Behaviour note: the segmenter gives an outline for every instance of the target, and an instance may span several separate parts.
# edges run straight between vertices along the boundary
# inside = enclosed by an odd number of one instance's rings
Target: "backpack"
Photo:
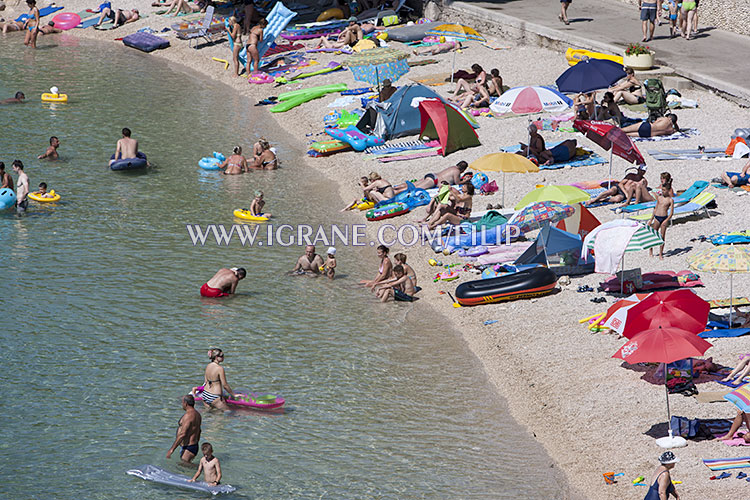
[[[644,81],[644,85],[646,93],[645,102],[646,107],[649,113],[649,122],[653,122],[657,118],[665,115],[667,108],[666,92],[660,79],[654,78],[650,78]]]

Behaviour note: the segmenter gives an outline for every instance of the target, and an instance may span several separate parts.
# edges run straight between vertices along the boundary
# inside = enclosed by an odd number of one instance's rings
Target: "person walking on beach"
[[[229,409],[226,403],[226,399],[235,399],[234,394],[226,379],[225,369],[221,364],[224,360],[225,356],[222,350],[218,348],[211,348],[207,351],[210,362],[206,367],[204,375],[204,389],[201,394],[201,398],[204,404],[209,407],[224,410]]]
[[[567,14],[567,11],[569,7],[572,2],[572,0],[560,0],[561,4],[561,13],[558,15],[558,19],[565,24],[568,25],[570,24]]]
[[[55,160],[59,158],[57,151],[60,144],[59,140],[56,136],[52,136],[49,140],[49,146],[44,154],[38,156],[38,159],[46,159]]]
[[[201,417],[194,407],[195,401],[193,396],[189,394],[182,397],[182,407],[185,412],[179,421],[175,441],[167,453],[165,458],[169,459],[177,447],[182,446],[181,450],[180,457],[183,462],[190,463],[198,453],[198,445],[201,433]]]
[[[27,196],[29,193],[29,179],[27,175],[24,171],[24,164],[19,160],[14,160],[12,166],[14,171],[18,176],[16,187],[16,198],[17,196],[16,209],[17,213],[21,214],[25,213],[28,205],[28,200]]]
[[[215,298],[224,297],[228,295],[234,294],[238,283],[242,279],[246,276],[246,270],[243,268],[222,268],[207,282],[201,287],[200,292],[201,296],[211,298]]]
[[[109,163],[110,165],[119,159],[136,158],[138,151],[138,141],[132,138],[131,137],[131,130],[127,127],[122,129],[122,138],[117,141],[115,154],[113,159],[111,159]]]
[[[642,27],[643,37],[642,42],[647,42],[653,39],[656,18],[657,8],[656,0],[639,0],[640,18],[642,22]]]
[[[655,231],[659,233],[664,242],[665,238],[666,231],[674,212],[674,201],[671,195],[672,191],[672,187],[671,178],[663,183],[661,192],[656,194],[656,204],[651,219],[648,224]],[[659,258],[663,260],[664,243],[660,247],[659,254]],[[653,257],[653,248],[649,248],[649,255]]]
[[[653,482],[646,494],[643,500],[668,500],[669,495],[675,496],[675,500],[680,498],[671,480],[670,472],[679,461],[674,455],[673,451],[665,451],[659,458],[660,464],[654,473],[653,478]]]
[[[28,16],[24,24],[23,28],[28,30],[25,35],[24,45],[29,46],[32,48],[36,49],[36,43],[39,31],[40,17],[39,9],[36,6],[36,0],[27,0],[27,4],[30,10]]]
[[[696,30],[695,25],[695,20],[697,5],[697,0],[683,0],[681,10],[682,17],[681,18],[681,33],[682,37],[688,40],[692,40],[693,38],[692,33]]]
[[[320,268],[324,266],[323,258],[316,254],[314,245],[307,245],[305,248],[305,254],[299,258],[292,272],[298,274],[309,274],[316,275],[320,274]]]

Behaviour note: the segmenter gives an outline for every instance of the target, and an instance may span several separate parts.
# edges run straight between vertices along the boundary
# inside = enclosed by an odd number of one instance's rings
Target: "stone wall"
[[[750,36],[750,2],[747,0],[701,0],[699,9],[699,28],[704,28],[710,26],[744,35]],[[622,3],[632,4],[637,5],[639,0],[616,0]]]

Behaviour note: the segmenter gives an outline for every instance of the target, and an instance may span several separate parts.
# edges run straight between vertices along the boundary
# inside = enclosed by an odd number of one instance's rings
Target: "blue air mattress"
[[[152,465],[145,465],[138,468],[128,470],[127,474],[135,476],[145,480],[176,487],[186,489],[210,493],[214,495],[221,493],[231,493],[237,489],[229,485],[224,485],[212,486],[203,481],[189,482],[190,477],[171,473],[159,467]]]
[[[137,32],[126,36],[122,40],[125,45],[146,52],[151,52],[155,50],[166,48],[170,46],[170,42],[164,38],[149,33],[141,32]]]
[[[123,170],[127,170],[138,169],[147,167],[147,159],[145,154],[139,151],[136,158],[130,158],[120,159],[113,162],[110,166],[111,169],[116,171]],[[114,155],[112,155],[110,159],[114,159]]]

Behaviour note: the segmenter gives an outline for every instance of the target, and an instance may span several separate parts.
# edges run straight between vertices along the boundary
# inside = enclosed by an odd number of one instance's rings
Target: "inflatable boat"
[[[119,171],[122,170],[127,170],[138,169],[147,167],[147,160],[146,155],[141,152],[138,152],[136,158],[129,158],[119,159],[111,163],[110,166],[111,170]],[[114,160],[114,155],[109,159]]]
[[[468,306],[526,298],[538,297],[550,293],[555,287],[558,278],[555,273],[546,267],[538,267],[499,277],[468,282],[458,286],[455,293],[458,303],[464,306]]]

